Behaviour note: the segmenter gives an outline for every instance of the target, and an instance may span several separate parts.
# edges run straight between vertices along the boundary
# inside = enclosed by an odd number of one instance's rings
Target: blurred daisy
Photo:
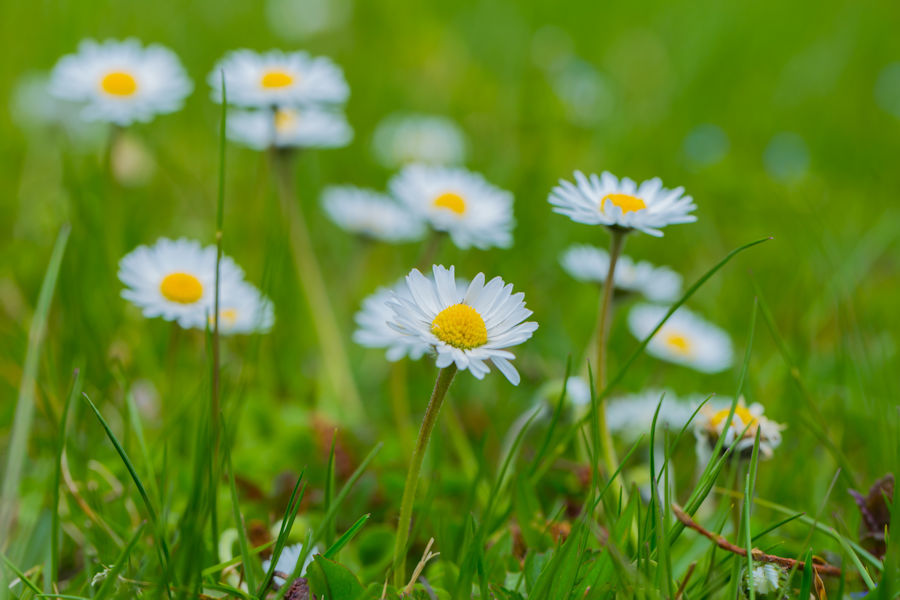
[[[353,186],[330,186],[323,191],[321,199],[322,205],[326,213],[333,222],[346,231],[369,238],[389,242],[403,242],[421,239],[425,232],[425,226],[421,219],[407,208],[396,203],[390,197],[371,190],[358,188]]]
[[[227,135],[229,139],[257,150],[265,150],[272,147],[283,148],[301,147],[306,148],[334,148],[346,146],[352,140],[353,132],[344,115],[338,112],[310,106],[302,108],[279,108],[273,112],[269,110],[260,110],[248,111],[238,110],[230,112],[227,123]]]
[[[766,595],[774,593],[784,593],[788,580],[788,573],[778,565],[773,563],[755,563],[749,577],[747,573],[746,567],[743,569],[744,587],[749,590],[749,581],[752,577],[754,593]]]
[[[254,286],[246,281],[238,280],[231,280],[223,282],[220,293],[219,306],[219,332],[225,334],[248,334],[257,332],[262,333],[268,332],[274,324],[274,311],[271,301],[267,298]],[[212,314],[209,318],[210,328],[213,324]]]
[[[161,238],[152,246],[140,246],[122,258],[119,264],[118,278],[127,286],[120,295],[142,309],[143,315],[149,318],[158,317],[177,322],[183,328],[205,328],[209,314],[213,311],[216,253],[215,246],[202,247],[198,242],[182,238],[177,240]],[[243,280],[243,272],[229,257],[223,257],[220,264],[220,280],[223,287]]]
[[[393,168],[416,162],[435,165],[450,165],[462,163],[465,157],[466,140],[463,133],[454,121],[446,117],[410,114],[411,115],[391,115],[380,122],[375,131],[373,139],[373,150],[376,157],[381,164],[389,168]]]
[[[760,435],[759,456],[768,460],[781,442],[781,431],[785,426],[765,418],[762,405],[755,403],[747,407],[741,397],[737,405],[730,425],[726,431],[725,426],[730,409],[730,405],[713,408],[706,405],[702,407],[695,423],[694,433],[697,440],[697,453],[704,462],[708,460],[719,438],[724,434],[722,450],[726,450],[736,443],[735,454],[743,459],[751,456],[756,434],[758,428]]]
[[[302,543],[283,547],[282,551],[275,566],[273,580],[280,587],[284,585],[287,577],[290,577],[299,561],[303,547]],[[307,568],[314,561],[314,556],[320,552],[318,546],[314,546],[304,562],[298,576],[303,576]],[[267,573],[271,563],[271,558],[263,560],[262,565],[263,571]]]
[[[602,225],[628,231],[637,230],[659,237],[663,235],[661,229],[667,225],[692,222],[696,221],[696,216],[690,214],[696,207],[691,197],[683,195],[684,189],[680,187],[670,190],[663,187],[659,177],[645,181],[638,185],[629,178],[618,179],[609,172],[603,172],[600,176],[593,174],[588,177],[579,171],[574,174],[575,184],[563,179],[551,192],[549,201],[554,207],[553,211],[567,216],[576,222],[593,225]]]
[[[406,167],[390,181],[389,186],[392,194],[403,204],[430,224],[435,230],[446,231],[457,246],[463,249],[473,246],[482,249],[494,246],[507,247],[512,243],[511,231],[514,225],[512,209],[513,195],[488,183],[481,175],[461,169],[438,167],[418,164]]]
[[[648,440],[654,416],[659,406],[659,412],[657,419],[657,435],[661,437],[661,430],[666,429],[677,433],[688,422],[697,406],[690,402],[680,399],[669,390],[649,389],[642,392],[612,399],[607,407],[607,421],[609,429],[629,442],[635,441],[642,435],[646,435]]]
[[[208,77],[208,82],[213,91],[212,96],[215,101],[221,102],[221,72],[224,72],[226,91],[229,103],[239,106],[258,108],[293,106],[305,104],[339,104],[345,102],[349,95],[349,89],[341,69],[328,57],[313,57],[304,51],[286,52],[276,50],[260,53],[245,49],[230,51],[218,62]]]
[[[579,409],[590,405],[591,399],[591,392],[586,380],[579,376],[571,376],[565,380],[566,400],[567,403]],[[539,394],[542,399],[554,406],[558,403],[559,397],[563,390],[563,384],[564,380],[561,378],[549,382],[542,387]]]
[[[632,292],[641,294],[650,300],[660,302],[671,302],[677,299],[681,293],[682,278],[678,273],[665,266],[656,267],[647,261],[634,262],[629,256],[619,256],[614,274],[615,288],[623,292]],[[577,280],[602,284],[605,280],[609,267],[609,254],[605,250],[589,245],[576,245],[569,248],[561,258],[561,263],[565,271]]]
[[[104,121],[123,126],[136,122],[148,122],[156,115],[178,111],[193,87],[177,57],[171,50],[155,44],[144,47],[134,38],[123,41],[110,40],[100,43],[91,39],[80,42],[77,53],[63,56],[52,70],[49,88],[54,97],[80,103],[82,118],[91,121]]]
[[[661,359],[686,366],[705,373],[716,373],[728,368],[732,364],[733,352],[730,338],[727,333],[704,320],[687,309],[682,307],[674,313],[650,341],[646,349],[648,353]],[[642,340],[653,331],[668,311],[667,307],[647,305],[637,305],[630,311],[628,318],[629,327],[636,338]]]
[[[524,293],[512,293],[513,286],[496,277],[486,283],[484,273],[478,273],[463,295],[457,290],[454,269],[436,265],[433,267],[434,281],[430,280],[415,268],[405,279],[411,299],[397,293],[389,304],[394,313],[390,325],[397,331],[425,344],[437,353],[436,365],[441,368],[454,364],[460,369],[467,369],[479,380],[490,371],[485,361],[490,361],[514,386],[520,382],[519,374],[509,361],[515,356],[507,349],[528,340],[539,325],[534,322],[522,322],[533,313],[525,308]]]

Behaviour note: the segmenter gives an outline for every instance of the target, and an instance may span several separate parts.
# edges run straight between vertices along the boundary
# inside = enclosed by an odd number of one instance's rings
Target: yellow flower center
[[[284,109],[280,109],[275,112],[274,121],[276,130],[282,132],[291,129],[297,121],[297,114],[295,111]]]
[[[475,309],[465,304],[454,304],[440,312],[434,319],[431,326],[431,331],[437,338],[450,345],[462,349],[470,349],[484,345],[487,341],[487,331],[485,322]]]
[[[664,334],[664,342],[673,350],[678,354],[683,355],[690,355],[692,348],[692,344],[686,336],[675,332],[673,332]]]
[[[261,79],[261,86],[268,89],[283,88],[289,86],[294,82],[294,77],[290,74],[281,70],[272,70],[265,73]]]
[[[122,71],[114,71],[105,75],[101,81],[101,87],[104,92],[111,95],[124,97],[133,95],[137,90],[137,83],[134,77],[129,73]]]
[[[229,327],[234,326],[238,317],[238,313],[237,309],[231,308],[225,308],[219,310],[219,322]],[[214,323],[213,315],[209,315],[209,322],[211,327]]]
[[[739,418],[743,424],[740,428],[742,429],[749,425],[748,433],[753,432],[758,422],[756,417],[744,406],[738,405],[735,409],[734,417]],[[710,423],[713,428],[717,427],[726,420],[730,411],[730,407],[719,411],[710,419]],[[732,424],[736,427],[737,423],[733,420]]]
[[[449,210],[459,215],[465,214],[466,208],[466,201],[459,195],[452,192],[447,192],[438,196],[433,202],[434,206]]]
[[[190,274],[181,272],[176,272],[168,275],[163,279],[160,285],[160,291],[165,298],[173,302],[184,304],[191,304],[200,300],[203,294],[203,285],[196,277]]]
[[[603,207],[608,199],[613,205],[622,209],[623,214],[627,214],[629,212],[636,212],[646,208],[646,204],[641,198],[626,194],[613,193],[603,197],[600,204],[600,210],[603,211]]]

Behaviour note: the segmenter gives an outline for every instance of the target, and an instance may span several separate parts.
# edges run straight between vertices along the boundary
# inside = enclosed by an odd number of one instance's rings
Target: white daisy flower
[[[496,277],[486,283],[484,274],[479,272],[462,295],[457,288],[454,270],[435,265],[433,269],[434,281],[430,280],[415,268],[405,277],[411,300],[398,293],[388,305],[395,311],[390,325],[398,331],[428,345],[437,354],[436,363],[440,369],[455,363],[459,369],[467,369],[479,380],[490,371],[485,361],[491,361],[514,386],[520,381],[519,374],[509,361],[515,356],[506,349],[528,340],[539,325],[535,322],[522,322],[533,313],[525,307],[523,292],[512,294],[513,286]]]
[[[613,227],[625,230],[637,230],[659,237],[663,235],[661,228],[669,225],[696,221],[696,216],[688,214],[697,208],[691,197],[683,195],[685,188],[666,189],[659,178],[644,181],[639,186],[629,178],[618,179],[609,172],[603,172],[600,176],[593,174],[588,177],[577,170],[574,175],[576,184],[563,180],[551,192],[549,201],[554,207],[554,212],[565,215],[580,223]]]
[[[607,406],[607,423],[610,430],[629,442],[635,441],[642,435],[646,435],[648,440],[650,431],[658,405],[659,413],[657,417],[657,435],[660,440],[664,429],[677,433],[688,422],[696,408],[696,404],[680,399],[670,390],[649,389],[636,394],[632,394],[612,399]]]
[[[177,240],[161,238],[151,247],[139,246],[120,260],[118,277],[127,286],[120,295],[142,309],[145,318],[161,317],[170,321],[177,321],[182,328],[205,328],[209,314],[213,311],[216,255],[216,246],[202,247],[198,242],[182,238]],[[243,271],[229,258],[223,256],[220,265],[220,281],[223,287],[243,279]]]
[[[491,185],[481,175],[461,169],[439,167],[417,164],[406,167],[390,181],[389,186],[392,193],[399,201],[430,224],[435,230],[448,232],[455,245],[463,249],[473,246],[484,249],[494,246],[507,247],[512,243],[511,231],[514,225],[512,209],[513,197],[511,193]]]
[[[273,579],[279,588],[287,582],[285,578],[290,576],[293,572],[300,558],[303,547],[302,543],[283,547],[282,551],[275,566]],[[315,555],[320,553],[318,546],[314,546],[308,555],[298,575],[303,577],[308,567],[313,561]],[[262,565],[263,571],[267,573],[271,563],[271,558],[263,560]]]
[[[657,267],[646,261],[635,262],[630,257],[622,255],[617,261],[614,277],[615,287],[620,291],[640,293],[650,300],[660,302],[671,302],[677,299],[681,292],[682,276],[666,266]],[[573,245],[561,256],[561,263],[565,271],[573,277],[581,281],[602,284],[607,276],[609,267],[609,255],[607,251],[590,245]]]
[[[346,231],[369,238],[394,243],[420,240],[425,232],[425,225],[417,215],[404,206],[400,205],[387,196],[371,190],[346,185],[328,187],[322,192],[321,203],[326,213],[334,223]]]
[[[765,595],[774,593],[783,592],[787,582],[787,574],[783,568],[776,564],[772,563],[755,563],[749,578],[745,567],[743,571],[744,579],[744,587],[749,590],[749,579],[752,578],[755,593]]]
[[[167,48],[154,44],[145,47],[134,38],[122,41],[110,40],[100,43],[91,39],[80,42],[77,53],[63,56],[52,69],[49,90],[57,98],[83,104],[81,112],[83,118],[90,121],[105,121],[125,126],[135,122],[148,122],[156,115],[174,112],[180,109],[193,87],[176,55]]]
[[[701,408],[694,426],[698,454],[704,462],[708,460],[719,438],[724,434],[723,452],[735,444],[735,455],[745,459],[751,456],[756,434],[759,428],[760,437],[759,456],[764,459],[772,458],[773,452],[781,443],[781,431],[785,426],[764,417],[764,409],[761,404],[755,403],[747,407],[741,397],[737,405],[730,425],[726,432],[725,427],[731,404],[718,403],[713,408],[706,404]]]
[[[726,332],[704,320],[687,309],[683,307],[678,309],[674,313],[650,341],[646,349],[648,353],[661,359],[686,366],[705,373],[715,373],[726,369],[732,365],[733,352],[730,338]],[[668,311],[667,307],[648,305],[637,305],[630,311],[628,318],[629,326],[634,336],[641,340],[651,333]]]
[[[361,308],[354,317],[357,327],[352,339],[361,346],[372,348],[387,348],[386,357],[388,361],[395,362],[407,356],[414,360],[418,360],[430,349],[430,345],[412,336],[399,332],[388,323],[393,320],[394,310],[388,305],[397,295],[407,301],[413,301],[405,279],[402,279],[389,288],[381,287],[364,299]],[[457,295],[461,297],[465,295],[469,282],[461,278],[456,278]]]
[[[404,115],[399,114],[389,116],[379,123],[375,130],[373,138],[373,151],[379,162],[385,167],[394,168],[413,163],[422,163],[436,165],[448,165],[461,164],[465,158],[466,144],[465,136],[455,122],[446,117],[414,114]]]
[[[248,111],[236,110],[229,113],[226,132],[229,139],[257,150],[265,150],[272,147],[283,148],[336,148],[346,146],[352,140],[353,131],[343,114],[313,106],[299,108],[281,107],[272,112],[268,109]]]
[[[226,335],[233,334],[265,333],[271,330],[274,323],[274,311],[271,301],[267,298],[254,286],[246,281],[238,280],[231,280],[222,282],[219,301],[219,332]],[[209,320],[210,328],[214,323],[210,313]]]
[[[340,68],[328,57],[313,57],[304,51],[286,52],[276,50],[260,53],[245,49],[230,51],[218,62],[208,77],[208,82],[212,88],[212,98],[221,103],[221,73],[224,72],[227,98],[230,104],[253,108],[265,108],[311,104],[343,104],[349,96],[349,87]]]

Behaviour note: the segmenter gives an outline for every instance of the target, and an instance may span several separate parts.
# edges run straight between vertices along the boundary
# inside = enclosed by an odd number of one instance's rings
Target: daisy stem
[[[607,385],[607,351],[610,323],[611,319],[615,269],[623,248],[625,241],[626,232],[612,228],[608,271],[604,283],[599,311],[597,337],[596,383],[596,393],[598,400],[598,411],[597,420],[599,428],[599,443],[605,468],[609,477],[615,472],[618,463],[614,447],[607,423],[607,400],[604,392]],[[620,485],[616,484],[611,489],[618,496]]]
[[[320,267],[316,258],[306,222],[302,211],[297,202],[293,181],[291,153],[273,148],[273,159],[280,198],[288,220],[290,246],[301,287],[311,310],[312,320],[323,355],[323,364],[331,385],[333,396],[343,413],[341,417],[345,421],[357,421],[362,415],[362,403],[354,382],[347,354],[333,309],[333,305],[328,295]]]
[[[457,366],[453,363],[440,370],[420,429],[406,479],[402,499],[394,552],[394,583],[398,588],[406,584],[405,577],[405,561],[417,486],[424,455],[428,445],[431,434],[436,422],[446,393],[457,371]]]

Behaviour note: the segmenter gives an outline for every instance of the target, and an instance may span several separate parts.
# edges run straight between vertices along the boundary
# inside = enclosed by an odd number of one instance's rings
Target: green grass
[[[0,30],[14,59],[0,62],[0,99],[12,99],[23,76],[48,69],[84,37],[134,37],[167,45],[179,54],[196,86],[184,110],[127,131],[156,163],[152,177],[133,188],[111,180],[104,164],[105,130],[85,145],[57,129],[21,124],[11,100],[0,116],[0,598],[271,597],[281,594],[261,560],[302,541],[305,556],[318,552],[306,575],[318,598],[379,598],[388,580],[409,447],[438,371],[430,359],[390,366],[381,352],[352,345],[353,314],[366,294],[405,275],[423,252],[419,244],[361,246],[326,219],[317,202],[322,186],[344,182],[383,189],[392,172],[378,165],[371,152],[373,128],[388,113],[411,111],[444,114],[458,121],[469,139],[467,166],[515,194],[515,245],[507,250],[463,251],[444,243],[435,259],[467,277],[498,274],[521,290],[541,329],[515,352],[523,383],[514,388],[496,371],[480,382],[464,371],[455,378],[425,457],[405,570],[411,574],[432,536],[434,553],[413,593],[415,598],[734,598],[755,560],[726,552],[675,519],[672,503],[735,545],[806,562],[817,556],[843,569],[841,578],[822,578],[830,598],[875,588],[869,598],[895,598],[900,591],[900,550],[893,534],[883,560],[859,541],[860,514],[846,489],[864,491],[886,472],[900,473],[896,330],[900,330],[899,120],[876,103],[878,75],[900,57],[893,4],[765,0],[751,5],[654,1],[646,5],[485,1],[435,4],[333,1],[346,9],[343,22],[319,34],[291,35],[268,19],[264,2],[121,3],[91,0],[77,3],[0,3]],[[545,383],[588,370],[582,361],[594,328],[599,292],[570,279],[558,265],[559,254],[572,242],[609,243],[607,233],[550,213],[549,189],[577,168],[682,184],[698,203],[698,223],[668,227],[663,238],[629,235],[625,254],[678,269],[687,284],[683,303],[731,333],[739,360],[724,374],[705,375],[651,358],[627,330],[625,305],[616,308],[610,339],[609,397],[661,386],[679,395],[743,395],[787,427],[772,460],[720,458],[698,465],[690,423],[678,432],[651,426],[634,445],[617,438],[619,468],[613,475],[599,467],[595,413],[575,414],[565,397],[538,398]],[[218,141],[221,109],[209,99],[208,71],[225,50],[299,47],[330,56],[344,68],[352,92],[347,111],[356,139],[344,149],[300,153],[289,172],[320,268],[347,369],[322,355],[316,334],[322,308],[308,309],[268,156]],[[217,242],[274,301],[277,322],[271,334],[218,339],[219,381],[214,387],[213,336],[145,318],[118,295],[117,260],[136,246],[166,235]],[[586,63],[599,73],[603,93],[579,120],[553,90],[559,73]],[[789,181],[771,176],[764,157],[772,137],[784,131],[801,135],[810,157],[807,172]],[[728,152],[715,164],[701,165],[685,150],[685,140],[698,126],[712,123],[728,136]],[[791,598],[817,587],[811,569],[795,569]],[[335,390],[358,389],[359,405]]]

